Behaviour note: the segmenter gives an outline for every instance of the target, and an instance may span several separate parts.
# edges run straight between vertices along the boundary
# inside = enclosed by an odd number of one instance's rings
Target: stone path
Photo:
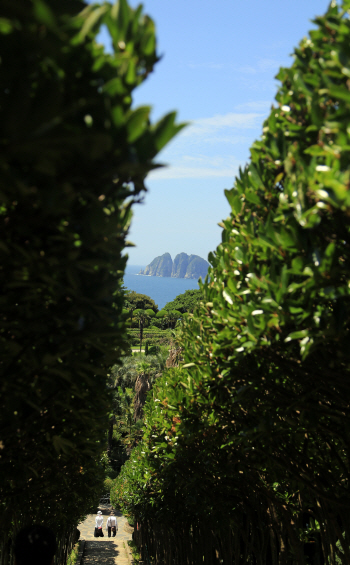
[[[104,517],[103,526],[104,537],[94,538],[94,531],[96,514],[90,514],[85,521],[77,525],[80,532],[80,540],[86,541],[83,561],[84,565],[130,565],[133,563],[131,553],[127,541],[132,539],[132,528],[128,526],[126,518],[122,516],[120,512],[115,511],[118,525],[118,531],[115,537],[108,538],[106,527],[106,522],[108,517],[113,509],[112,504],[100,505],[96,511],[100,509]]]

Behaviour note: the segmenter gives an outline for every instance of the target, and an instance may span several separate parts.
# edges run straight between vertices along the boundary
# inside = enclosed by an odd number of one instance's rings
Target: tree
[[[137,310],[135,314],[135,319],[137,322],[139,326],[140,332],[140,353],[141,351],[143,336],[143,330],[144,328],[147,324],[150,318],[150,316],[143,310]]]
[[[146,295],[138,293],[134,291],[126,291],[125,296],[125,305],[128,309],[132,311],[136,309],[143,309],[141,310],[152,309],[156,314],[158,311],[158,307],[155,303],[153,299]]]
[[[178,130],[172,113],[151,126],[148,107],[132,108],[132,92],[151,72],[157,60],[154,24],[140,9],[132,10],[124,0],[115,5],[86,5],[79,1],[18,0],[3,3],[0,31],[1,72],[0,113],[2,128],[2,149],[0,159],[1,315],[0,484],[0,518],[2,561],[7,563],[7,541],[26,520],[41,521],[53,526],[64,552],[76,524],[86,513],[98,496],[100,473],[98,462],[104,446],[111,399],[106,384],[108,370],[127,349],[121,293],[113,298],[114,290],[121,288],[126,259],[124,253],[132,206],[145,191],[144,178],[156,165],[153,158]],[[107,54],[95,39],[103,25],[111,38],[111,52]]]
[[[164,319],[167,323],[168,324],[168,328],[174,328],[178,320],[182,318],[182,313],[176,310],[167,310]]]
[[[187,290],[183,293],[179,295],[172,301],[166,304],[164,308],[166,310],[177,310],[182,313],[189,312],[193,312],[194,309],[203,298],[203,293],[201,289],[195,289],[191,290]]]

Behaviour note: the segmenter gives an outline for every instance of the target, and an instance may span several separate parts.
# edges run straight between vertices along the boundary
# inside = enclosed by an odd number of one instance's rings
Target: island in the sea
[[[165,253],[162,255],[157,257],[139,273],[141,275],[182,278],[197,279],[202,276],[203,280],[207,274],[209,263],[202,258],[196,255],[190,255],[183,253],[177,254],[173,262],[170,253]]]

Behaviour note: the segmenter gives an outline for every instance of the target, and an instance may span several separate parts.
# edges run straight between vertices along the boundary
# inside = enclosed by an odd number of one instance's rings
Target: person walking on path
[[[113,511],[112,511],[110,516],[108,517],[106,525],[106,528],[108,532],[108,537],[111,537],[111,532],[113,533],[113,537],[115,537],[118,529],[117,521]]]
[[[97,515],[95,521],[95,537],[104,537],[103,530],[103,519],[102,512],[98,510]]]

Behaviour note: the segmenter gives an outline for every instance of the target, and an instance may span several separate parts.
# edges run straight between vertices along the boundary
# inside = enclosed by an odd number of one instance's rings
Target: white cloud
[[[221,156],[214,156],[210,157],[206,155],[184,155],[179,159],[177,159],[160,169],[156,169],[149,174],[148,178],[154,180],[189,178],[227,177],[233,178],[237,173],[240,162],[232,156],[223,157]]]
[[[154,171],[149,174],[148,179],[155,180],[171,179],[192,178],[224,177],[234,177],[238,171],[238,166],[234,169],[217,169],[206,167],[191,167],[171,166],[165,168]]]
[[[258,68],[260,72],[264,72],[277,71],[282,64],[281,61],[279,61],[272,59],[262,59],[258,61]]]
[[[183,66],[194,70],[196,69],[217,70],[222,70],[226,72],[231,72],[247,74],[254,74],[267,72],[270,74],[277,71],[280,66],[284,64],[288,64],[288,62],[283,62],[280,60],[266,58],[262,58],[255,61],[253,65],[246,65],[238,66],[233,64],[207,61],[208,62],[186,62]]]
[[[246,151],[242,152],[242,148],[250,144],[256,136],[260,135],[262,119],[267,115],[256,112],[243,113],[237,113],[220,114],[195,120],[182,131],[165,149],[158,160],[168,166],[151,172],[149,178],[154,180],[192,178],[227,177],[233,179],[237,174],[239,165],[243,165],[248,156]]]
[[[248,110],[252,111],[263,112],[267,114],[271,108],[272,102],[271,100],[263,100],[259,101],[255,101],[247,102],[235,106],[235,109],[239,111],[240,110]]]
[[[247,74],[252,74],[263,73],[267,72],[271,75],[271,72],[276,72],[282,64],[282,62],[274,59],[260,59],[256,61],[255,65],[247,65],[240,67],[236,67],[235,70],[240,73]]]
[[[250,129],[256,127],[258,122],[261,121],[262,114],[258,113],[227,113],[229,114],[222,115],[218,114],[212,117],[198,119],[193,121],[185,128],[181,134],[181,138],[192,138],[199,137],[201,141],[205,141],[205,136],[211,137],[214,133],[217,135],[219,131],[224,131],[227,135],[227,130],[242,129]]]

